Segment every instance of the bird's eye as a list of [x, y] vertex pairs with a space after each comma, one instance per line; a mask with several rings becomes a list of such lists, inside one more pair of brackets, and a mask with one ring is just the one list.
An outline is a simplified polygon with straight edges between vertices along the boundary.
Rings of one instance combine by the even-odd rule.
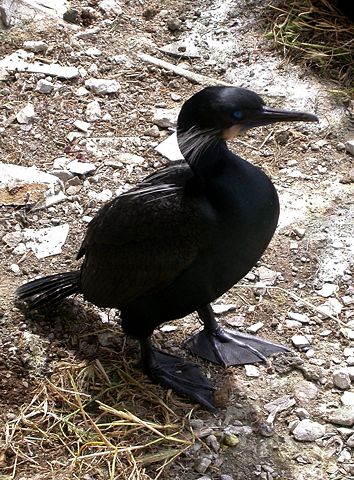
[[242, 119], [243, 115], [241, 111], [234, 111], [232, 115], [235, 120], [238, 120]]

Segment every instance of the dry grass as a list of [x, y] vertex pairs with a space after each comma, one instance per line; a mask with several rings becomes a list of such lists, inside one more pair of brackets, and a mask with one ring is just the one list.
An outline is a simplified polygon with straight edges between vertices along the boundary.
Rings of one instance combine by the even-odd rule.
[[278, 45], [282, 45], [285, 55], [289, 55], [302, 63], [319, 69], [325, 78], [330, 78], [337, 81], [343, 86], [354, 91], [353, 81], [354, 71], [354, 24], [337, 9], [334, 1], [326, 0], [291, 0], [287, 2], [270, 2], [268, 10], [268, 19], [271, 26], [270, 34]]
[[[166, 401], [151, 390], [151, 385], [142, 375], [136, 380], [132, 378], [128, 364], [109, 361], [106, 365], [97, 360], [90, 363], [83, 362], [76, 365], [62, 363], [57, 373], [36, 392], [30, 404], [25, 406], [18, 416], [7, 423], [4, 441], [4, 455], [12, 459], [12, 465], [8, 468], [9, 478], [15, 478], [17, 472], [35, 474], [37, 478], [48, 478], [48, 469], [52, 470], [53, 478], [65, 479], [92, 478], [104, 479], [147, 480], [160, 478], [165, 468], [194, 443], [194, 434], [188, 427], [191, 410], [184, 404], [183, 412], [190, 412], [186, 417], [181, 416], [181, 409], [167, 405], [172, 401], [167, 394]], [[45, 477], [40, 476], [44, 463], [47, 467]]]

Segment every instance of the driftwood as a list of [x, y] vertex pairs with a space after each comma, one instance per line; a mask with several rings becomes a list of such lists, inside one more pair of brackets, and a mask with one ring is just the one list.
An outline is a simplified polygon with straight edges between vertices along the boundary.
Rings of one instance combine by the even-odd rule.
[[154, 57], [146, 54], [141, 53], [137, 56], [145, 62], [173, 72], [177, 75], [182, 76], [187, 79], [193, 83], [197, 83], [205, 86], [220, 85], [227, 86], [231, 86], [232, 84], [213, 78], [203, 75], [195, 73], [191, 71], [168, 62]]

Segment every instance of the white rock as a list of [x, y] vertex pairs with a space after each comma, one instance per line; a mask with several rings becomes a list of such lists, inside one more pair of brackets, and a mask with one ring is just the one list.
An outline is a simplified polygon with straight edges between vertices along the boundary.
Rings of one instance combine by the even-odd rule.
[[307, 229], [303, 228], [295, 226], [294, 228], [293, 226], [293, 230], [296, 235], [300, 238], [303, 238], [305, 236], [306, 230]]
[[291, 339], [292, 342], [294, 346], [299, 348], [304, 347], [310, 345], [310, 341], [309, 338], [303, 335], [294, 335]]
[[226, 323], [230, 326], [235, 327], [239, 327], [243, 326], [245, 322], [245, 318], [242, 316], [238, 315], [233, 317], [232, 318], [226, 319]]
[[244, 366], [245, 370], [246, 377], [257, 378], [261, 375], [260, 374], [259, 368], [254, 365], [246, 365]]
[[62, 156], [63, 157], [58, 157], [54, 159], [53, 164], [53, 168], [54, 170], [65, 169], [67, 165], [71, 160], [70, 157]]
[[344, 143], [346, 151], [350, 153], [350, 154], [354, 156], [354, 140], [348, 140], [348, 141]]
[[298, 328], [302, 327], [303, 324], [302, 323], [295, 320], [285, 320], [285, 326], [288, 328]]
[[291, 320], [294, 320], [298, 322], [305, 323], [309, 323], [309, 318], [306, 314], [296, 313], [298, 312], [293, 312], [289, 311], [287, 315]]
[[317, 422], [315, 422], [309, 419], [305, 419], [300, 421], [293, 431], [293, 434], [296, 440], [305, 442], [307, 441], [311, 442], [317, 440], [325, 435], [325, 426]]
[[84, 96], [89, 94], [90, 93], [89, 90], [88, 90], [84, 87], [80, 87], [75, 91], [75, 95], [78, 96]]
[[346, 449], [343, 449], [340, 453], [337, 459], [337, 462], [340, 463], [352, 463], [352, 456], [350, 451]]
[[102, 55], [102, 51], [94, 47], [91, 47], [86, 50], [85, 51], [84, 53], [89, 56], [94, 56], [94, 57]]
[[336, 410], [329, 415], [328, 420], [331, 423], [343, 426], [347, 426], [350, 427], [354, 425], [354, 406], [350, 405], [352, 406], [344, 406]]
[[277, 279], [279, 276], [279, 272], [274, 271], [266, 267], [262, 266], [261, 265], [258, 269], [257, 267], [257, 273], [259, 278], [259, 282], [265, 285], [269, 285], [271, 286], [275, 284]]
[[118, 92], [121, 88], [120, 84], [115, 80], [103, 79], [93, 78], [89, 79], [85, 81], [85, 86], [89, 88], [92, 92], [98, 95], [103, 95]]
[[101, 110], [99, 102], [97, 100], [93, 100], [87, 104], [86, 110], [85, 114], [88, 121], [92, 122], [97, 120], [100, 119], [101, 115]]
[[106, 113], [102, 116], [102, 120], [105, 121], [111, 121], [113, 117], [112, 116], [111, 114], [107, 112], [108, 113]]
[[99, 8], [105, 13], [109, 16], [118, 16], [122, 14], [123, 12], [121, 7], [119, 3], [115, 0], [101, 0], [99, 3]]
[[345, 306], [347, 306], [354, 305], [354, 296], [353, 296], [346, 295], [342, 297], [342, 301]]
[[158, 126], [162, 128], [176, 127], [178, 114], [180, 109], [174, 109], [156, 108], [154, 112], [153, 119], [153, 123]]
[[167, 138], [156, 147], [155, 150], [170, 161], [176, 161], [181, 160], [184, 158], [179, 148], [177, 141], [176, 133], [174, 133]]
[[34, 73], [41, 73], [47, 76], [57, 77], [61, 78], [70, 79], [77, 78], [79, 75], [79, 70], [75, 67], [62, 66], [58, 64], [46, 64], [37, 62], [31, 63], [25, 61], [17, 57], [16, 59], [10, 56], [9, 56], [0, 61], [0, 67], [4, 68], [9, 71], [19, 72]]
[[35, 116], [34, 106], [30, 103], [28, 103], [25, 107], [18, 111], [19, 112], [16, 114], [16, 118], [19, 124], [30, 124]]
[[173, 325], [166, 324], [160, 327], [160, 331], [165, 332], [171, 332], [177, 330], [177, 326]]
[[343, 353], [344, 356], [347, 357], [354, 356], [354, 347], [345, 347]]
[[319, 306], [318, 307], [319, 310], [324, 318], [328, 317], [329, 315], [334, 316], [340, 314], [342, 310], [342, 306], [340, 302], [335, 298], [330, 298], [323, 304]]
[[319, 295], [325, 298], [327, 298], [333, 295], [338, 289], [337, 285], [330, 283], [325, 283], [320, 290], [316, 291], [317, 295]]
[[9, 232], [2, 236], [2, 242], [9, 247], [12, 248], [16, 247], [23, 239], [23, 235], [21, 231], [17, 231], [13, 232]]
[[96, 170], [97, 167], [94, 164], [90, 163], [82, 162], [75, 160], [67, 164], [67, 169], [72, 173], [75, 175], [85, 175], [89, 173], [91, 173]]
[[14, 248], [15, 249], [11, 252], [16, 255], [21, 255], [21, 256], [27, 251], [26, 247], [24, 243], [20, 243]]
[[235, 310], [236, 306], [235, 304], [214, 304], [213, 303], [212, 308], [215, 314], [217, 314], [217, 315], [225, 313], [229, 311]]
[[12, 271], [15, 275], [16, 273], [16, 275], [20, 273], [20, 267], [16, 264], [11, 264], [10, 267], [10, 271]]
[[92, 75], [94, 75], [98, 74], [99, 69], [97, 64], [93, 63], [93, 65], [92, 63], [88, 69], [88, 72]]
[[341, 370], [337, 370], [333, 372], [333, 382], [334, 386], [340, 389], [345, 390], [349, 389], [351, 385], [351, 380], [349, 375], [347, 371], [343, 369]]
[[264, 323], [262, 322], [258, 322], [248, 327], [247, 330], [248, 331], [252, 333], [257, 333], [264, 325]]
[[66, 198], [63, 193], [63, 185], [57, 177], [40, 171], [33, 167], [26, 167], [10, 164], [4, 164], [0, 163], [0, 192], [1, 204], [10, 205], [23, 205], [27, 203], [38, 206], [48, 206]]
[[88, 196], [91, 198], [100, 202], [105, 202], [109, 201], [112, 197], [113, 195], [112, 191], [108, 189], [104, 189], [104, 190], [98, 193], [97, 193], [93, 191], [88, 192]]
[[344, 392], [342, 396], [341, 397], [341, 401], [343, 405], [348, 406], [354, 406], [354, 392]]
[[90, 123], [79, 120], [77, 120], [74, 122], [74, 126], [79, 130], [85, 133], [87, 133], [91, 127], [91, 125]]
[[54, 87], [53, 83], [52, 83], [49, 81], [44, 79], [40, 79], [37, 83], [35, 89], [35, 91], [43, 94], [49, 94], [53, 91]]
[[40, 229], [24, 229], [23, 233], [27, 248], [33, 251], [38, 259], [61, 253], [61, 249], [65, 241], [69, 231], [69, 225], [67, 224]]
[[91, 39], [95, 38], [100, 31], [100, 28], [98, 27], [91, 27], [93, 28], [88, 28], [83, 31], [77, 33], [73, 36], [76, 38], [84, 40]]
[[294, 391], [294, 396], [300, 404], [301, 403], [306, 403], [316, 398], [318, 394], [318, 388], [314, 383], [304, 380], [298, 382], [295, 386]]
[[300, 420], [302, 420], [310, 417], [310, 415], [308, 411], [304, 408], [300, 407], [295, 409], [295, 413]]
[[48, 48], [48, 44], [43, 41], [25, 41], [23, 45], [23, 48], [26, 50], [33, 52], [40, 52], [44, 51]]
[[122, 163], [125, 164], [142, 165], [145, 161], [144, 157], [126, 152], [122, 152], [117, 156], [117, 160]]

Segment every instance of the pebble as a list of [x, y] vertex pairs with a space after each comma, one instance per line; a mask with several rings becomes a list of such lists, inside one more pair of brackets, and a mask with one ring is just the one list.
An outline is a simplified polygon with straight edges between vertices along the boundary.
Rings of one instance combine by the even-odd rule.
[[354, 156], [354, 140], [348, 140], [344, 145], [347, 152]]
[[354, 356], [354, 348], [352, 347], [345, 347], [343, 353], [344, 356], [347, 357]]
[[316, 398], [318, 394], [318, 388], [314, 383], [304, 380], [297, 383], [294, 389], [294, 396], [298, 401], [300, 403], [306, 403]]
[[305, 228], [295, 226], [294, 228], [293, 226], [293, 231], [299, 238], [303, 238], [305, 236], [306, 230]]
[[347, 446], [351, 448], [354, 448], [354, 434], [352, 435], [348, 438], [348, 439], [346, 443]]
[[115, 0], [102, 0], [98, 3], [99, 7], [106, 15], [111, 16], [120, 16], [123, 12], [121, 7], [119, 3]]
[[252, 333], [257, 333], [264, 325], [264, 323], [262, 322], [258, 322], [248, 327], [247, 330], [248, 331]]
[[[149, 136], [153, 138], [159, 138], [161, 134], [159, 128], [156, 126], [158, 125], [153, 125], [153, 126], [148, 129], [147, 128], [144, 132], [144, 135]], [[156, 149], [157, 151], [157, 148]]]
[[342, 304], [335, 298], [330, 298], [328, 301], [323, 304], [318, 306], [318, 308], [321, 314], [324, 318], [328, 317], [330, 315], [335, 316], [340, 314], [342, 310]]
[[317, 422], [315, 422], [309, 419], [304, 419], [299, 422], [292, 432], [296, 440], [305, 442], [309, 442], [314, 441], [324, 436], [325, 432], [325, 426]]
[[203, 477], [198, 477], [198, 479], [196, 480], [212, 480], [211, 477], [207, 476], [201, 476]]
[[223, 474], [221, 475], [219, 480], [234, 480], [234, 477], [230, 476], [232, 475]]
[[9, 247], [14, 248], [22, 241], [23, 237], [23, 236], [22, 232], [18, 231], [19, 232], [10, 232], [6, 234], [2, 237], [2, 241]]
[[215, 435], [209, 435], [206, 439], [206, 441], [207, 445], [211, 447], [214, 451], [214, 452], [218, 452], [220, 448], [220, 444], [217, 439]]
[[277, 279], [279, 276], [279, 272], [274, 271], [266, 267], [262, 266], [258, 268], [257, 267], [257, 271], [258, 277], [260, 282], [266, 285], [270, 285], [271, 286], [275, 284]]
[[43, 41], [25, 41], [23, 45], [23, 48], [28, 51], [35, 52], [33, 53], [41, 52], [45, 51], [48, 47], [48, 44]]
[[16, 264], [11, 264], [9, 268], [10, 268], [10, 272], [11, 270], [15, 275], [16, 273], [16, 275], [20, 273], [20, 267]]
[[348, 426], [350, 427], [354, 425], [354, 406], [345, 406], [340, 408], [339, 408], [333, 412], [329, 415], [328, 420], [331, 423], [344, 426]]
[[91, 124], [87, 122], [79, 120], [76, 120], [74, 123], [74, 125], [78, 130], [83, 132], [86, 133], [88, 132], [91, 126]]
[[105, 189], [100, 192], [96, 193], [97, 192], [91, 191], [87, 194], [90, 198], [95, 200], [99, 202], [105, 202], [109, 201], [112, 197], [113, 195], [112, 191], [108, 189]]
[[86, 175], [89, 173], [91, 173], [96, 170], [96, 166], [94, 164], [90, 163], [82, 162], [75, 160], [67, 164], [67, 168], [72, 174], [77, 175]]
[[245, 373], [247, 377], [256, 378], [260, 377], [260, 372], [258, 367], [254, 365], [246, 365], [244, 366], [245, 370]]
[[154, 114], [153, 117], [153, 123], [158, 126], [162, 128], [171, 128], [169, 127], [175, 128], [177, 124], [177, 119], [179, 111], [180, 110], [176, 108], [172, 109], [160, 108], [155, 108]]
[[96, 34], [100, 32], [100, 28], [98, 27], [91, 27], [93, 28], [88, 28], [81, 32], [76, 33], [74, 36], [76, 38], [84, 40], [95, 38]]
[[180, 30], [181, 27], [183, 22], [180, 19], [176, 18], [171, 18], [167, 20], [167, 26], [170, 31], [176, 31]]
[[171, 99], [176, 102], [177, 102], [181, 101], [182, 97], [182, 96], [173, 92], [171, 94]]
[[99, 102], [97, 100], [93, 100], [87, 104], [85, 115], [86, 115], [86, 119], [90, 122], [96, 121], [96, 120], [100, 119], [101, 115], [101, 110]]
[[351, 380], [349, 375], [347, 371], [343, 369], [341, 369], [333, 372], [333, 382], [334, 386], [338, 388], [343, 390], [347, 390], [350, 388], [351, 384]]
[[327, 298], [331, 296], [336, 292], [338, 288], [337, 285], [329, 283], [325, 283], [322, 287], [321, 289], [316, 291], [316, 294], [325, 298]]
[[306, 419], [310, 417], [310, 415], [308, 411], [304, 408], [299, 407], [301, 408], [295, 408], [295, 413], [300, 420]]
[[354, 305], [354, 296], [352, 296], [346, 295], [341, 298], [341, 299], [344, 305], [347, 306]]
[[303, 335], [294, 335], [291, 339], [292, 342], [295, 347], [300, 348], [305, 347], [310, 345], [310, 341], [309, 338]]
[[227, 319], [226, 318], [226, 323], [230, 326], [235, 327], [239, 327], [243, 326], [245, 322], [245, 318], [242, 316], [234, 316], [234, 317]]
[[98, 95], [104, 95], [118, 92], [121, 88], [120, 84], [115, 80], [103, 79], [93, 78], [89, 79], [85, 81], [85, 86], [89, 88], [92, 92]]
[[98, 56], [102, 55], [102, 51], [98, 49], [95, 47], [91, 47], [87, 49], [86, 49], [84, 53], [89, 56], [95, 57]]
[[354, 406], [354, 392], [344, 392], [342, 396], [341, 397], [341, 403], [345, 406]]
[[265, 410], [269, 412], [270, 413], [278, 413], [286, 410], [290, 408], [296, 404], [296, 401], [292, 395], [284, 395], [264, 405]]
[[49, 81], [44, 79], [40, 79], [37, 83], [35, 89], [36, 92], [44, 94], [49, 94], [53, 91], [54, 87], [53, 83], [52, 83]]
[[302, 323], [294, 320], [285, 320], [285, 324], [287, 328], [297, 328], [302, 327]]
[[354, 366], [354, 356], [349, 356], [351, 357], [347, 357], [346, 362], [348, 366]]
[[89, 90], [88, 90], [84, 87], [80, 87], [75, 91], [75, 95], [78, 96], [84, 96], [89, 94], [90, 93]]
[[194, 469], [199, 473], [204, 474], [212, 463], [210, 458], [205, 457], [200, 458], [196, 459], [194, 466]]
[[17, 112], [16, 117], [18, 123], [23, 124], [30, 124], [32, 121], [35, 115], [34, 106], [30, 103], [29, 102], [26, 106]]
[[309, 318], [306, 314], [302, 314], [290, 311], [287, 315], [291, 320], [294, 320], [298, 322], [305, 323], [309, 323]]

